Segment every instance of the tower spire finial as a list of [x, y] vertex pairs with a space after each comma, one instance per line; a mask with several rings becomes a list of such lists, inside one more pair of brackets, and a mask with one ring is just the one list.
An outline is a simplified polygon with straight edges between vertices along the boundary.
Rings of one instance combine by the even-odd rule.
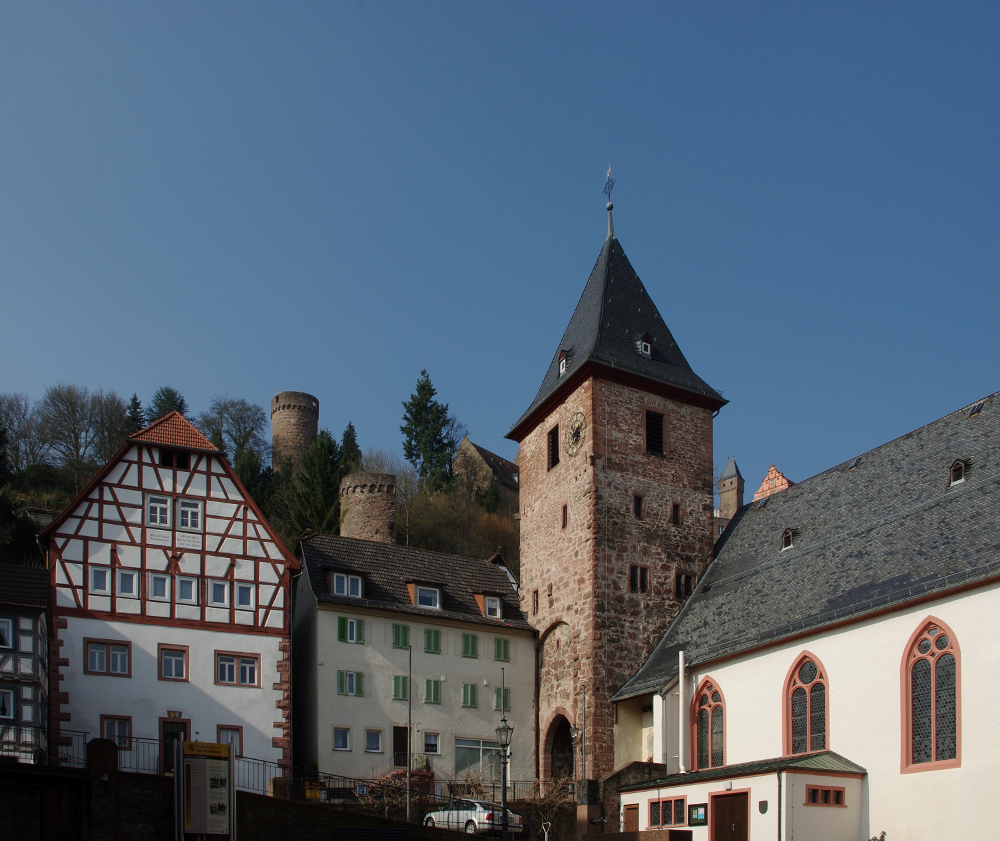
[[608, 240], [614, 237], [613, 219], [612, 216], [613, 205], [611, 201], [611, 193], [616, 182], [611, 176], [611, 166], [609, 162], [606, 184], [603, 193], [609, 198], [606, 207], [609, 215], [608, 224]]

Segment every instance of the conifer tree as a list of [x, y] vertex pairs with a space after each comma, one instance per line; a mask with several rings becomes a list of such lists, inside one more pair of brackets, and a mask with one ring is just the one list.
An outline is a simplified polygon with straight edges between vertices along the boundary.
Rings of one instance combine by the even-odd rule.
[[339, 486], [341, 475], [339, 460], [340, 452], [336, 441], [328, 430], [322, 430], [303, 454], [301, 470], [296, 474], [292, 516], [294, 526], [301, 534], [310, 529], [318, 533], [335, 534], [339, 531]]
[[404, 402], [403, 425], [399, 428], [403, 434], [404, 456], [414, 467], [427, 490], [434, 491], [444, 487], [450, 479], [451, 463], [460, 439], [459, 426], [448, 414], [448, 404], [443, 404], [435, 399], [436, 392], [425, 368], [423, 369], [409, 400]]
[[132, 433], [137, 432], [144, 428], [147, 424], [145, 411], [136, 393], [132, 394], [128, 407], [128, 424]]
[[147, 415], [147, 421], [150, 423], [161, 418], [175, 410], [186, 417], [188, 410], [187, 402], [179, 391], [169, 386], [161, 386], [154, 394]]
[[340, 468], [341, 478], [361, 469], [362, 461], [362, 453], [357, 441], [356, 433], [353, 423], [349, 422], [343, 434], [340, 450]]

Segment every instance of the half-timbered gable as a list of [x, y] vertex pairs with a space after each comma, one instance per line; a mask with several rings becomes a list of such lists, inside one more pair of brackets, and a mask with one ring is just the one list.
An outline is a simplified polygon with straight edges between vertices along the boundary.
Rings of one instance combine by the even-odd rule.
[[290, 574], [298, 567], [240, 483], [221, 451], [175, 411], [134, 435], [43, 534], [48, 544], [55, 628], [51, 714], [54, 725], [119, 739], [122, 745], [135, 738], [165, 739], [198, 733], [202, 741], [237, 740], [244, 755], [289, 761], [289, 693]]

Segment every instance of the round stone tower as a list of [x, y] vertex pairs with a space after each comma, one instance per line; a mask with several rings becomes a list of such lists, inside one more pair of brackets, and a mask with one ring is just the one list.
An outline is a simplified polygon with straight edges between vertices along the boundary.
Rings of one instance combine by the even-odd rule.
[[271, 402], [272, 444], [272, 463], [276, 470], [288, 460], [296, 471], [301, 467], [302, 457], [305, 451], [318, 434], [319, 404], [318, 399], [307, 393], [291, 391], [283, 391], [275, 395]]
[[358, 472], [349, 475], [342, 480], [340, 488], [341, 517], [340, 536], [395, 544], [395, 521], [396, 505], [395, 476], [390, 474]]

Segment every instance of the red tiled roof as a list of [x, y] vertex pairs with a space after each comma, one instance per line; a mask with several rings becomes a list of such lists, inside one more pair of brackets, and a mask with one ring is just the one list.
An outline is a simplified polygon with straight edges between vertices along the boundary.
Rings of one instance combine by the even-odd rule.
[[135, 434], [128, 436], [128, 440], [210, 452], [221, 452], [211, 442], [177, 411], [173, 411], [166, 415]]

